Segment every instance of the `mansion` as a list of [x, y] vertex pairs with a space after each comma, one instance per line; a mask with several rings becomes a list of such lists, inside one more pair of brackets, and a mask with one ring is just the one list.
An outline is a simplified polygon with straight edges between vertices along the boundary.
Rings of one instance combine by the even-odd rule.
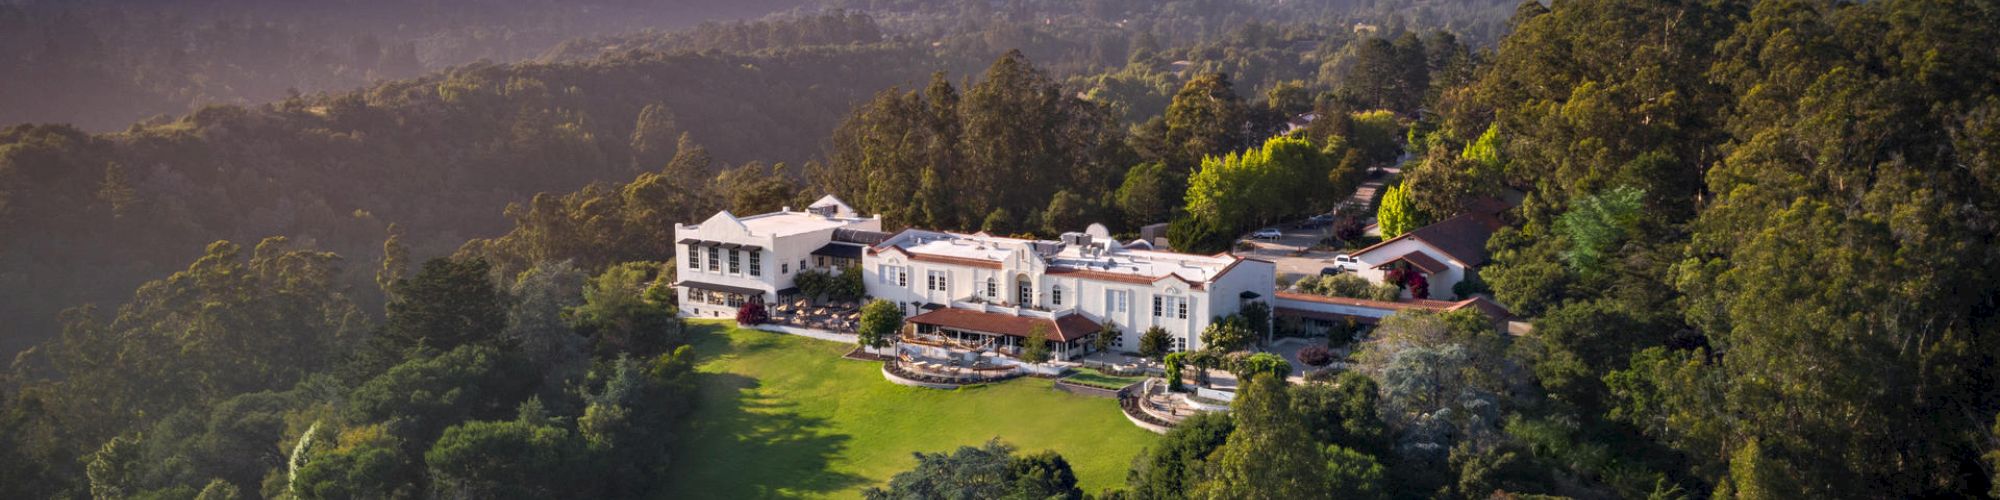
[[[1140, 335], [1154, 326], [1166, 331], [1174, 351], [1202, 350], [1201, 333], [1215, 319], [1235, 314], [1251, 302], [1265, 302], [1279, 316], [1291, 315], [1314, 322], [1355, 321], [1368, 324], [1411, 306], [1444, 311], [1475, 307], [1499, 318], [1506, 310], [1481, 298], [1458, 301], [1373, 302], [1302, 295], [1278, 290], [1273, 262], [1227, 254], [1201, 255], [1158, 250], [1143, 240], [1119, 242], [1100, 226], [1063, 235], [1055, 241], [913, 229], [884, 234], [879, 216], [865, 217], [830, 194], [799, 212], [788, 207], [773, 213], [744, 217], [721, 212], [696, 225], [675, 225], [678, 252], [676, 289], [684, 316], [731, 318], [746, 301], [774, 304], [799, 298], [793, 279], [806, 270], [836, 271], [859, 266], [867, 297], [889, 301], [904, 309], [908, 335], [982, 349], [1015, 353], [1024, 340], [1039, 334], [1049, 340], [1055, 359], [1074, 359], [1091, 352], [1095, 336], [1109, 327], [1118, 334], [1109, 341], [1112, 351], [1137, 352]], [[1417, 259], [1421, 253], [1397, 248], [1397, 260]], [[1456, 265], [1472, 259], [1451, 259]]]

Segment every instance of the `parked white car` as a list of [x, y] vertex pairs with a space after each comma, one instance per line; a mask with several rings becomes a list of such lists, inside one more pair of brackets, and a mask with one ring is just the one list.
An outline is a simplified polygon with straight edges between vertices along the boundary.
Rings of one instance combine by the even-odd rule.
[[1333, 263], [1335, 267], [1348, 272], [1358, 272], [1362, 267], [1363, 263], [1356, 258], [1346, 254], [1341, 254], [1333, 257]]
[[1256, 239], [1280, 239], [1283, 237], [1283, 233], [1279, 229], [1273, 228], [1264, 228], [1256, 231], [1251, 234], [1251, 238]]

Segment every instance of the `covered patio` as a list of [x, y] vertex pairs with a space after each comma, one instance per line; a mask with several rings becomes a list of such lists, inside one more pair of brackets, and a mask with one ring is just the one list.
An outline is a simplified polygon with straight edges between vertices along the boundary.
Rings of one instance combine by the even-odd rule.
[[909, 343], [975, 351], [988, 350], [1018, 356], [1022, 348], [1038, 326], [1046, 331], [1053, 359], [1067, 361], [1090, 354], [1092, 341], [1102, 328], [1100, 324], [1079, 314], [1068, 314], [1054, 319], [942, 307], [908, 318], [909, 330], [905, 332], [902, 340]]

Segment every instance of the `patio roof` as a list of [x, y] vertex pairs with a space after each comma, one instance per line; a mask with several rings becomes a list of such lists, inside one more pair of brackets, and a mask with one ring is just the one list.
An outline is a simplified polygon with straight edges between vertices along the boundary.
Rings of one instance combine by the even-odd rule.
[[812, 255], [852, 259], [861, 259], [864, 247], [860, 245], [835, 242], [831, 242], [811, 252]]
[[678, 286], [706, 290], [714, 292], [718, 292], [752, 296], [760, 296], [765, 293], [761, 290], [750, 288], [708, 283], [686, 280], [682, 280], [674, 285]]
[[960, 330], [1027, 338], [1037, 324], [1047, 328], [1050, 340], [1065, 342], [1080, 339], [1101, 329], [1101, 325], [1081, 315], [1075, 314], [1063, 316], [1054, 320], [946, 307], [909, 317], [908, 322]]
[[1374, 267], [1379, 268], [1388, 266], [1398, 261], [1406, 261], [1424, 272], [1433, 274], [1442, 273], [1449, 269], [1445, 264], [1420, 251], [1411, 251]]

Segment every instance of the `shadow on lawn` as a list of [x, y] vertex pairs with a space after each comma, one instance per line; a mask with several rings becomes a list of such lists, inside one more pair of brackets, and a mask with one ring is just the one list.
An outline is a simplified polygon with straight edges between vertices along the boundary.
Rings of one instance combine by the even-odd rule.
[[[850, 436], [833, 432], [826, 418], [799, 415], [796, 403], [765, 395], [758, 380], [737, 373], [697, 373], [700, 396], [695, 418], [688, 424], [677, 460], [676, 484], [668, 489], [685, 498], [758, 498], [808, 496], [821, 496], [862, 487], [872, 482], [858, 475], [829, 471], [831, 459], [845, 450]], [[733, 342], [718, 329], [696, 332], [697, 352], [705, 358], [721, 354], [753, 351], [772, 347], [767, 342]]]

